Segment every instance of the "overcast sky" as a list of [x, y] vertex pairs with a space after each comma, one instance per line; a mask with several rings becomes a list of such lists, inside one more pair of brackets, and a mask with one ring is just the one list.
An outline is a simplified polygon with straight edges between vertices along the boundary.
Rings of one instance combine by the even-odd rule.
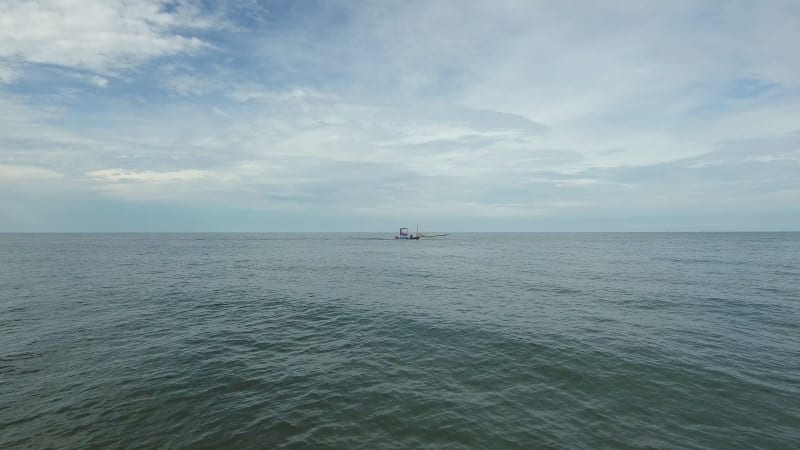
[[796, 1], [408, 1], [323, 1], [1, 0], [0, 5], [0, 231], [394, 231], [404, 225], [431, 231], [800, 230], [800, 3]]

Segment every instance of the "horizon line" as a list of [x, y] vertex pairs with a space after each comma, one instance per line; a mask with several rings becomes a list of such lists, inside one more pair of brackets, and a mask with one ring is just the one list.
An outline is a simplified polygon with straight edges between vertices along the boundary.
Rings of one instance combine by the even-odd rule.
[[[231, 231], [221, 231], [217, 230], [203, 231], [176, 231], [172, 230], [162, 231], [151, 231], [135, 230], [121, 231], [0, 231], [0, 234], [235, 234], [258, 233], [293, 234], [354, 234], [358, 233], [385, 234], [394, 232], [382, 231], [288, 231], [283, 230]], [[579, 230], [563, 231], [549, 230], [527, 231], [505, 231], [501, 230], [489, 231], [460, 231], [440, 230], [434, 232], [455, 233], [479, 233], [516, 234], [531, 233], [554, 234], [594, 233], [598, 234], [611, 233], [650, 233], [654, 234], [673, 233], [800, 233], [800, 230], [604, 230]]]

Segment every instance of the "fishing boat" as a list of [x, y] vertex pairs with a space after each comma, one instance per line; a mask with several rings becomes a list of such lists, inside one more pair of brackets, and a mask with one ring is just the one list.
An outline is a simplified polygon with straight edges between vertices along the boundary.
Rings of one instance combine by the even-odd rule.
[[407, 227], [401, 227], [398, 235], [395, 236], [395, 239], [410, 240], [418, 240], [421, 238], [443, 237], [450, 235], [446, 233], [434, 234], [424, 234], [419, 232], [419, 225], [417, 225], [416, 234], [409, 234]]
[[417, 227], [417, 233], [416, 235], [412, 234], [409, 234], [408, 229], [407, 227], [401, 227], [398, 235], [395, 236], [395, 239], [412, 240], [419, 240], [420, 237], [419, 232]]

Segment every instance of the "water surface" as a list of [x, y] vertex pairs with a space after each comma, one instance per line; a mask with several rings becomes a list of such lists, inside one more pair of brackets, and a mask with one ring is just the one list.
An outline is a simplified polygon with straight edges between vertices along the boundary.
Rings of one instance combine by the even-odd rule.
[[445, 238], [408, 242], [376, 239], [387, 235], [367, 234], [0, 234], [0, 448], [571, 448], [575, 449], [666, 448], [712, 449], [797, 448], [800, 431], [800, 233], [544, 234], [457, 234]]

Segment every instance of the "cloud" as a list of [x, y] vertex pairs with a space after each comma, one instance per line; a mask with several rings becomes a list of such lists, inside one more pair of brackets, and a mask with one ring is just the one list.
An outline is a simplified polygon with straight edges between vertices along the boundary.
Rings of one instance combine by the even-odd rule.
[[200, 170], [195, 170], [191, 169], [174, 171], [132, 171], [115, 168], [116, 169], [104, 169], [87, 172], [88, 176], [106, 181], [117, 182], [130, 182], [153, 183], [170, 183], [196, 180], [209, 177], [211, 172]]
[[44, 0], [35, 2], [24, 0], [8, 0], [0, 3], [0, 58], [37, 64], [49, 64], [78, 69], [83, 69], [107, 75], [132, 67], [154, 58], [191, 52], [207, 47], [206, 43], [196, 37], [180, 34], [185, 30], [212, 28], [216, 25], [189, 2], [169, 2], [165, 0], [104, 1], [100, 0]]
[[265, 89], [257, 85], [249, 86], [238, 86], [227, 95], [237, 101], [243, 102], [252, 100], [289, 102], [308, 101], [328, 101], [341, 100], [338, 96], [321, 92], [311, 87], [294, 86], [287, 89], [278, 91]]
[[48, 180], [59, 179], [63, 177], [63, 175], [55, 171], [39, 167], [23, 165], [16, 165], [0, 164], [0, 182], [7, 181], [25, 181]]
[[93, 76], [89, 77], [89, 82], [94, 85], [98, 87], [103, 88], [107, 87], [108, 83], [108, 79], [100, 76]]
[[9, 64], [5, 66], [0, 60], [0, 84], [11, 83], [18, 79], [20, 75], [19, 69]]
[[629, 1], [579, 5], [556, 2], [421, 2], [272, 4], [146, 1], [78, 1], [0, 2], [0, 120], [0, 165], [48, 170], [62, 177], [40, 180], [41, 189], [77, 193], [110, 202], [156, 202], [200, 208], [233, 207], [255, 211], [292, 211], [299, 222], [314, 217], [387, 218], [418, 216], [424, 220], [446, 215], [455, 225], [474, 219], [495, 227], [557, 218], [648, 217], [714, 212], [747, 214], [772, 207], [790, 216], [796, 211], [797, 125], [800, 121], [799, 60], [792, 46], [800, 37], [800, 8], [791, 2], [697, 4], [682, 1], [653, 5]]
[[206, 78], [188, 74], [177, 74], [175, 75], [168, 75], [162, 78], [161, 83], [165, 88], [174, 93], [181, 96], [198, 96], [206, 94], [215, 88], [214, 84]]

